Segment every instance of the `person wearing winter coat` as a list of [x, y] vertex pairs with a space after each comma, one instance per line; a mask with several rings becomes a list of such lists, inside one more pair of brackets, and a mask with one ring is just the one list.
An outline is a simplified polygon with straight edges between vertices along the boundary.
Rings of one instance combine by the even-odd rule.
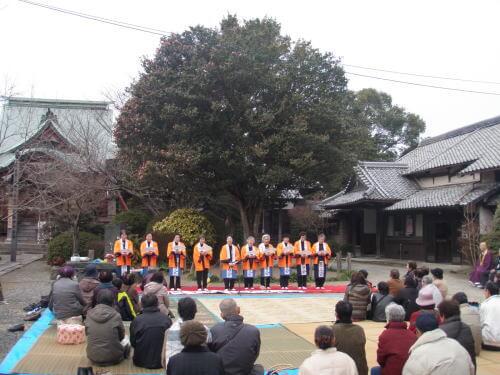
[[399, 270], [393, 268], [390, 272], [390, 278], [387, 282], [387, 283], [389, 287], [389, 294], [394, 297], [396, 297], [399, 292], [404, 286], [402, 280], [400, 279], [400, 275]]
[[418, 298], [417, 282], [414, 276], [411, 275], [404, 278], [404, 287], [397, 293], [396, 300], [400, 301], [405, 310], [405, 321], [409, 321], [412, 314], [420, 309], [416, 302], [417, 296]]
[[112, 283], [113, 279], [113, 275], [112, 271], [108, 270], [100, 270], [98, 278], [100, 282], [94, 289], [92, 299], [91, 306], [94, 307], [97, 305], [98, 296], [102, 290], [110, 290], [115, 296], [114, 300], [116, 301], [116, 297], [119, 291], [116, 288]]
[[367, 308], [371, 300], [371, 292], [370, 288], [367, 284], [366, 280], [364, 276], [361, 272], [358, 272], [353, 275], [351, 279], [351, 283], [347, 286], [344, 297], [343, 301], [348, 302], [352, 305], [353, 309], [352, 316], [353, 321], [359, 321], [366, 320], [367, 316]]
[[365, 349], [366, 341], [366, 337], [363, 328], [360, 326], [352, 323], [353, 306], [348, 302], [340, 301], [335, 305], [336, 321], [333, 326], [333, 330], [336, 341], [336, 347], [338, 351], [345, 353], [353, 359], [356, 365], [359, 375], [367, 375], [368, 371], [368, 368]]
[[441, 329], [446, 333], [447, 337], [454, 339], [460, 343], [468, 352], [475, 367], [476, 365], [475, 344], [471, 329], [468, 325], [461, 321], [459, 304], [454, 301], [449, 301], [445, 300], [438, 307], [438, 308], [442, 322], [439, 327]]
[[385, 312], [386, 312], [387, 322], [385, 329], [379, 337], [377, 353], [377, 361], [381, 367], [372, 368], [371, 375], [394, 375], [401, 374], [403, 367], [408, 359], [410, 347], [415, 343], [417, 339], [416, 335], [407, 329], [407, 324], [404, 320], [405, 316], [405, 311], [403, 307], [393, 303], [386, 307]]
[[97, 305], [88, 311], [85, 323], [85, 327], [87, 338], [87, 348], [86, 350], [88, 359], [98, 366], [110, 366], [115, 365], [127, 358], [130, 351], [130, 346], [125, 335], [125, 329], [120, 315], [114, 307], [115, 295], [112, 290], [106, 289], [100, 292], [97, 298]]
[[500, 351], [500, 326], [499, 322], [500, 312], [500, 298], [498, 285], [492, 282], [488, 282], [485, 286], [484, 292], [485, 294], [486, 300], [481, 303], [480, 308], [480, 318], [482, 333], [482, 348], [487, 350]]
[[378, 293], [372, 294], [371, 306], [372, 320], [376, 322], [386, 322], [386, 317], [385, 310], [388, 305], [392, 303], [394, 299], [392, 295], [389, 294], [389, 287], [388, 283], [382, 281], [377, 284]]
[[78, 282], [73, 279], [75, 272], [73, 268], [69, 266], [65, 266], [59, 270], [59, 278], [53, 283], [49, 298], [49, 308], [54, 314], [56, 319], [63, 321], [72, 318], [81, 319], [85, 305], [85, 301], [81, 293]]
[[416, 322], [417, 332], [418, 339], [410, 349], [410, 355], [403, 369], [402, 375], [473, 375], [475, 370], [471, 359], [466, 350], [455, 340], [447, 337], [445, 332], [438, 327], [438, 321], [434, 314], [425, 313], [419, 316]]
[[457, 292], [452, 298], [452, 300], [458, 303], [460, 307], [460, 317], [463, 323], [467, 324], [470, 328], [474, 339], [475, 351], [476, 356], [480, 356], [482, 340], [481, 331], [481, 325], [480, 321], [479, 308], [475, 306], [470, 305], [466, 294], [462, 292]]
[[170, 311], [169, 310], [169, 305], [168, 290], [164, 283], [164, 274], [160, 271], [154, 273], [151, 277], [151, 281], [144, 286], [144, 295], [153, 294], [157, 296], [160, 311], [166, 315], [169, 315]]
[[[409, 330], [416, 333], [416, 321], [420, 315], [429, 313], [434, 314], [439, 323], [440, 322], [440, 318], [438, 313], [435, 309], [437, 304], [434, 298], [435, 294], [431, 288], [423, 287], [425, 288], [420, 289], [416, 303], [421, 309], [413, 313], [410, 318], [410, 323]], [[439, 296], [441, 294], [438, 292]]]
[[135, 366], [151, 369], [158, 369], [163, 367], [161, 362], [163, 342], [165, 333], [172, 324], [171, 319], [159, 310], [157, 297], [153, 294], [147, 294], [142, 299], [142, 304], [143, 308], [142, 313], [133, 320], [130, 327], [130, 338], [131, 344], [134, 349], [133, 362]]
[[98, 274], [96, 267], [96, 265], [91, 263], [86, 266], [84, 272], [83, 277], [79, 283], [79, 287], [83, 298], [85, 302], [83, 313], [86, 314], [86, 311], [91, 308], [94, 289], [99, 285]]
[[312, 353], [310, 357], [303, 362], [299, 369], [299, 375], [315, 375], [319, 374], [330, 375], [358, 375], [356, 365], [352, 358], [346, 354], [339, 351], [335, 347], [335, 339], [333, 329], [327, 326], [318, 326], [315, 331], [315, 344], [318, 349]]

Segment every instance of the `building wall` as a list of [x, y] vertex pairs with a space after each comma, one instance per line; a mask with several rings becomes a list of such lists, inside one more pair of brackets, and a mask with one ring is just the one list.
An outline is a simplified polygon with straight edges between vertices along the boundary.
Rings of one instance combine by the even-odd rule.
[[473, 174], [461, 176], [456, 174], [451, 176], [447, 175], [431, 176], [422, 177], [415, 179], [421, 188], [429, 188], [448, 185], [452, 185], [464, 183], [476, 182], [480, 181], [480, 173], [475, 173]]

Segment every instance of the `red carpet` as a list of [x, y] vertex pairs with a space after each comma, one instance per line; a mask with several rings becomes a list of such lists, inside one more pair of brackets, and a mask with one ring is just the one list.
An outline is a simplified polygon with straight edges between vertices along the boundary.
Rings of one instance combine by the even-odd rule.
[[[271, 293], [275, 294], [277, 293], [281, 293], [285, 294], [290, 293], [305, 293], [312, 294], [335, 293], [344, 293], [346, 289], [346, 285], [331, 285], [329, 286], [325, 286], [325, 289], [317, 290], [314, 286], [310, 286], [305, 290], [299, 289], [295, 286], [289, 287], [289, 290], [281, 290], [279, 286], [271, 286]], [[260, 293], [264, 294], [270, 292], [259, 288], [261, 287], [257, 285], [254, 290], [245, 290], [242, 286], [239, 290], [237, 286], [235, 287], [236, 291], [240, 290], [242, 294], [243, 293], [254, 294]], [[190, 293], [197, 292], [197, 286], [190, 286], [182, 287], [182, 292], [186, 292]], [[224, 287], [220, 286], [209, 287], [209, 292], [210, 294], [224, 291]], [[176, 294], [181, 294], [178, 292], [173, 292]], [[205, 294], [200, 292], [199, 292], [199, 294]]]

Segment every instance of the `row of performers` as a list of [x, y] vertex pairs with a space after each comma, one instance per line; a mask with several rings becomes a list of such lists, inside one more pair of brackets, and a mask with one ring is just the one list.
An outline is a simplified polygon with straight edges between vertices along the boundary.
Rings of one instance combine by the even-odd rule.
[[[324, 289], [324, 285], [329, 261], [333, 254], [322, 233], [318, 237], [318, 242], [312, 245], [307, 239], [305, 233], [301, 233], [299, 239], [293, 245], [288, 236], [284, 236], [275, 249], [270, 242], [271, 238], [266, 234], [262, 236], [262, 241], [257, 247], [253, 236], [248, 237], [245, 245], [240, 248], [234, 244], [232, 237], [228, 236], [220, 251], [221, 274], [226, 290], [234, 290], [235, 284], [238, 274], [240, 264], [242, 269], [245, 289], [254, 289], [254, 280], [260, 270], [261, 287], [270, 289], [270, 284], [274, 262], [277, 258], [280, 275], [280, 289], [288, 289], [291, 269], [296, 268], [298, 289], [306, 289], [311, 263], [313, 270], [316, 289]], [[167, 247], [167, 255], [171, 290], [179, 290], [181, 286], [181, 277], [186, 263], [186, 248], [177, 234]], [[193, 262], [195, 267], [198, 289], [207, 291], [208, 277], [211, 261], [213, 257], [213, 249], [205, 243], [205, 237], [200, 237], [199, 242], [193, 247]], [[120, 239], [115, 242], [114, 253], [117, 265], [121, 267], [122, 274], [128, 272], [131, 265], [131, 259], [133, 252], [133, 243], [127, 239], [127, 234], [123, 231]], [[152, 240], [152, 235], [148, 234], [140, 246], [143, 268], [155, 268], [157, 264], [157, 258], [159, 254], [157, 243]]]

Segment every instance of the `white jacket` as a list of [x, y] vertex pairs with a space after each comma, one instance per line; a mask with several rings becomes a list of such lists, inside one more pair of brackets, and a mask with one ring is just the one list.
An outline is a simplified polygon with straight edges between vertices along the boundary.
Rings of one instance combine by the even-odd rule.
[[403, 375], [467, 375], [474, 375], [474, 368], [469, 354], [456, 340], [447, 338], [445, 332], [440, 329], [436, 329], [422, 334], [410, 349], [410, 355], [403, 369]]
[[342, 352], [338, 352], [336, 348], [332, 347], [325, 350], [318, 349], [312, 353], [310, 357], [303, 362], [299, 369], [299, 375], [358, 375], [356, 364], [350, 356]]
[[480, 306], [480, 318], [482, 334], [482, 338], [483, 344], [491, 346], [500, 347], [500, 324], [499, 320], [500, 314], [500, 295], [494, 295], [485, 300]]

